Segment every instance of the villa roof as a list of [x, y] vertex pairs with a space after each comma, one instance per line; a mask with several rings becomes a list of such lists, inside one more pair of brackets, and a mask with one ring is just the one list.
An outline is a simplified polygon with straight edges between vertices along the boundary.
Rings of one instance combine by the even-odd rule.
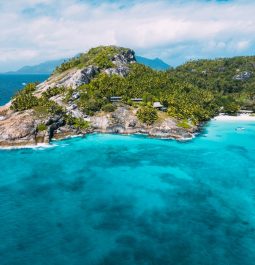
[[117, 96], [114, 96], [110, 97], [110, 99], [121, 99], [123, 97]]
[[130, 100], [135, 101], [142, 101], [144, 99], [140, 98], [133, 98]]
[[153, 105], [154, 108], [160, 108], [164, 106], [159, 102], [154, 102]]
[[253, 113], [253, 111], [251, 110], [240, 110], [237, 112], [242, 113]]

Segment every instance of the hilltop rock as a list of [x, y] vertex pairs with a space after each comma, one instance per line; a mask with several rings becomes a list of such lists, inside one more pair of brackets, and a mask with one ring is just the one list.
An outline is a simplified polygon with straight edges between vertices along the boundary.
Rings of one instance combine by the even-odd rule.
[[126, 50], [121, 52], [113, 57], [112, 62], [117, 66], [121, 66], [126, 64], [135, 63], [136, 63], [135, 54], [135, 52], [133, 50], [129, 49]]

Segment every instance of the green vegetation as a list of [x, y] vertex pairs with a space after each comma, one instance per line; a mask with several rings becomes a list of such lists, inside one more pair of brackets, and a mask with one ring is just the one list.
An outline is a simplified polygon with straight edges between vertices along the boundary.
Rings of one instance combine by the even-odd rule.
[[[78, 105], [86, 114], [91, 115], [100, 110], [109, 111], [113, 110], [109, 105], [111, 96], [121, 96], [124, 103], [137, 107], [139, 105], [132, 102], [130, 98], [139, 97], [143, 98], [143, 104], [147, 103], [151, 104], [156, 101], [160, 101], [164, 106], [168, 108], [168, 115], [182, 120], [190, 120], [195, 124], [209, 119], [221, 111], [231, 114], [235, 114], [241, 107], [255, 110], [255, 76], [254, 72], [255, 66], [255, 57], [237, 57], [229, 59], [204, 60], [190, 61], [179, 67], [165, 71], [155, 71], [143, 65], [137, 64], [130, 65], [130, 73], [126, 78], [116, 75], [111, 76], [101, 73], [96, 76], [89, 85], [84, 85], [79, 88], [82, 97], [78, 101]], [[69, 67], [81, 67], [93, 64], [97, 65], [101, 68], [105, 68], [112, 67], [111, 59], [116, 54], [127, 51], [127, 49], [110, 46], [108, 47], [100, 47], [92, 49], [87, 53], [82, 55], [78, 58], [72, 59], [69, 64], [63, 65], [65, 70]], [[56, 71], [62, 71], [60, 68]]]
[[100, 69], [113, 67], [114, 65], [112, 62], [112, 57], [113, 59], [114, 55], [128, 51], [128, 50], [129, 49], [112, 46], [101, 46], [94, 48], [90, 49], [87, 53], [84, 53], [65, 62], [58, 67], [56, 68], [55, 73], [60, 73], [74, 67], [80, 68], [85, 67], [90, 65], [94, 65], [100, 68]]
[[42, 123], [37, 126], [37, 130], [41, 132], [41, 131], [45, 131], [47, 128], [48, 127], [44, 124]]
[[[65, 103], [71, 101], [75, 104], [87, 115], [94, 115], [97, 111], [113, 112], [116, 108], [116, 103], [112, 103], [110, 99], [114, 96], [122, 97], [122, 102], [139, 109], [137, 113], [138, 119], [147, 124], [151, 124], [156, 121], [158, 117], [158, 113], [152, 106], [154, 102], [159, 101], [167, 110], [166, 115], [179, 119], [178, 127], [188, 128], [192, 124], [198, 124], [203, 121], [207, 120], [221, 112], [228, 113], [234, 115], [241, 108], [251, 109], [255, 111], [255, 57], [238, 57], [229, 59], [204, 60], [190, 61], [181, 66], [164, 71], [156, 71], [143, 65], [137, 64], [129, 64], [129, 73], [125, 78], [118, 75], [108, 75], [102, 71], [93, 78], [90, 83], [78, 87], [75, 93], [79, 92], [79, 98], [72, 100], [73, 90], [66, 88], [51, 88], [42, 93], [41, 97], [37, 98], [34, 94], [35, 90], [35, 84], [29, 84], [14, 97], [11, 108], [16, 111], [30, 109], [34, 109], [39, 116], [57, 114], [65, 112], [58, 104], [50, 100], [54, 96], [61, 94], [64, 98]], [[74, 67], [79, 68], [91, 65], [95, 65], [102, 69], [113, 67], [113, 58], [118, 54], [125, 54], [128, 49], [111, 46], [104, 47], [100, 46], [89, 51], [64, 63], [55, 70], [55, 74], [63, 72]], [[78, 128], [86, 128], [87, 124], [82, 124], [81, 120], [69, 120], [68, 124]], [[142, 102], [136, 103], [131, 100], [133, 98], [142, 98]]]
[[153, 107], [149, 106], [144, 106], [146, 107], [141, 107], [137, 112], [137, 116], [140, 121], [148, 125], [152, 125], [158, 118], [157, 112]]
[[110, 103], [107, 104], [102, 107], [102, 109], [103, 111], [108, 112], [113, 112], [116, 108], [116, 106]]
[[54, 88], [50, 88], [45, 91], [42, 93], [42, 97], [46, 98], [44, 99], [49, 99], [54, 96], [61, 94], [65, 91], [65, 88], [61, 87], [52, 87]]
[[34, 106], [38, 105], [38, 101], [36, 97], [32, 94], [36, 89], [36, 85], [35, 83], [31, 83], [31, 84], [26, 85], [22, 90], [18, 91], [16, 95], [13, 97], [12, 102], [11, 109], [15, 111], [21, 111], [33, 108]]
[[89, 129], [90, 125], [89, 122], [84, 120], [85, 119], [79, 118], [75, 118], [70, 115], [66, 115], [65, 118], [66, 123], [71, 126], [72, 126], [77, 129], [81, 130], [85, 130]]
[[[213, 92], [214, 95], [219, 95], [220, 98], [227, 96], [229, 101], [232, 101], [231, 105], [231, 109], [238, 110], [239, 107], [252, 109], [255, 103], [255, 89], [254, 91], [255, 83], [255, 56], [248, 56], [244, 57], [225, 58], [212, 60], [200, 60], [188, 62], [174, 69], [168, 71], [172, 80], [185, 80], [202, 90], [207, 90]], [[227, 105], [225, 109], [228, 109]]]
[[190, 119], [195, 123], [208, 119], [216, 114], [219, 109], [219, 105], [217, 105], [217, 93], [207, 90], [202, 90], [195, 86], [185, 81], [179, 80], [172, 80], [169, 72], [165, 72], [155, 71], [142, 65], [134, 64], [130, 66], [130, 72], [128, 76], [124, 78], [117, 75], [109, 76], [103, 73], [98, 74], [89, 84], [79, 87], [80, 97], [77, 101], [78, 106], [87, 114], [91, 115], [100, 110], [104, 110], [106, 105], [107, 107], [110, 102], [110, 97], [115, 96], [122, 96], [122, 102], [139, 107], [139, 104], [134, 103], [130, 100], [137, 97], [144, 99], [142, 105], [147, 103], [151, 105], [156, 101], [160, 101], [163, 105], [169, 109], [168, 114], [173, 117], [184, 119]]
[[[36, 89], [36, 83], [32, 83], [27, 85], [24, 89], [18, 92], [13, 98], [12, 104], [11, 105], [11, 109], [15, 111], [22, 111], [30, 109], [34, 109], [35, 112], [38, 117], [45, 117], [49, 115], [62, 114], [64, 111], [62, 107], [53, 101], [49, 100], [52, 90], [50, 89], [47, 91], [42, 93], [42, 95], [40, 98], [33, 95], [33, 91], [34, 93]], [[56, 90], [59, 91], [61, 90], [57, 89], [53, 91], [56, 96]]]
[[178, 125], [176, 126], [186, 129], [190, 129], [191, 127], [188, 122], [187, 120], [182, 120], [176, 124]]

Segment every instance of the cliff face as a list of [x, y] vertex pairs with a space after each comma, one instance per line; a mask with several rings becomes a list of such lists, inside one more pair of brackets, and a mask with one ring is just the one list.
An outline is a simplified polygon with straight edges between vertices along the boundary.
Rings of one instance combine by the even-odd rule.
[[169, 118], [155, 122], [155, 124], [151, 125], [145, 125], [139, 121], [136, 115], [137, 110], [132, 108], [128, 106], [123, 105], [118, 107], [113, 113], [105, 115], [97, 115], [89, 118], [93, 131], [97, 132], [110, 133], [133, 134], [147, 134], [152, 137], [169, 138], [180, 139], [191, 138], [195, 128], [188, 131], [178, 127], [173, 119]]
[[[61, 138], [76, 134], [97, 132], [102, 133], [112, 133], [131, 134], [138, 133], [147, 134], [153, 137], [173, 138], [178, 139], [191, 138], [197, 127], [193, 127], [189, 130], [178, 127], [175, 120], [168, 117], [161, 118], [152, 125], [147, 125], [140, 122], [136, 116], [137, 108], [131, 107], [122, 103], [116, 103], [115, 109], [112, 113], [108, 113], [101, 111], [97, 112], [93, 115], [87, 115], [79, 108], [75, 102], [80, 96], [77, 88], [82, 85], [89, 84], [96, 75], [100, 73], [104, 73], [108, 75], [117, 75], [124, 77], [128, 75], [130, 69], [130, 65], [136, 63], [133, 50], [126, 49], [111, 57], [111, 66], [104, 68], [94, 65], [72, 67], [62, 72], [55, 73], [47, 80], [37, 86], [33, 94], [37, 98], [42, 97], [42, 94], [52, 88], [71, 89], [72, 94], [67, 102], [61, 94], [50, 96], [49, 100], [55, 102], [65, 110], [64, 113], [44, 116], [45, 117], [38, 116], [35, 110], [31, 109], [20, 111], [15, 111], [10, 108], [11, 102], [0, 108], [0, 146], [8, 146], [35, 145], [39, 143], [48, 143], [53, 138]], [[90, 128], [81, 129], [66, 122], [66, 114], [73, 118], [89, 122]], [[42, 123], [44, 128], [39, 128]]]

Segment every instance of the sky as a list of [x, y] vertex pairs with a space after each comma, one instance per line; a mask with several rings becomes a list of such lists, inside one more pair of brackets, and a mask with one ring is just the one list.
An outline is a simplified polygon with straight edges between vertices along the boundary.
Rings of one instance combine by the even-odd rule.
[[255, 41], [255, 0], [210, 0], [136, 0], [111, 1], [83, 0], [14, 0], [8, 1], [0, 0], [0, 72], [14, 70], [26, 65], [32, 65], [49, 60], [71, 57], [92, 47], [100, 45], [116, 45], [134, 49], [136, 54], [150, 58], [159, 57], [172, 66], [181, 64], [188, 60], [204, 58], [227, 57], [242, 55], [254, 55]]

